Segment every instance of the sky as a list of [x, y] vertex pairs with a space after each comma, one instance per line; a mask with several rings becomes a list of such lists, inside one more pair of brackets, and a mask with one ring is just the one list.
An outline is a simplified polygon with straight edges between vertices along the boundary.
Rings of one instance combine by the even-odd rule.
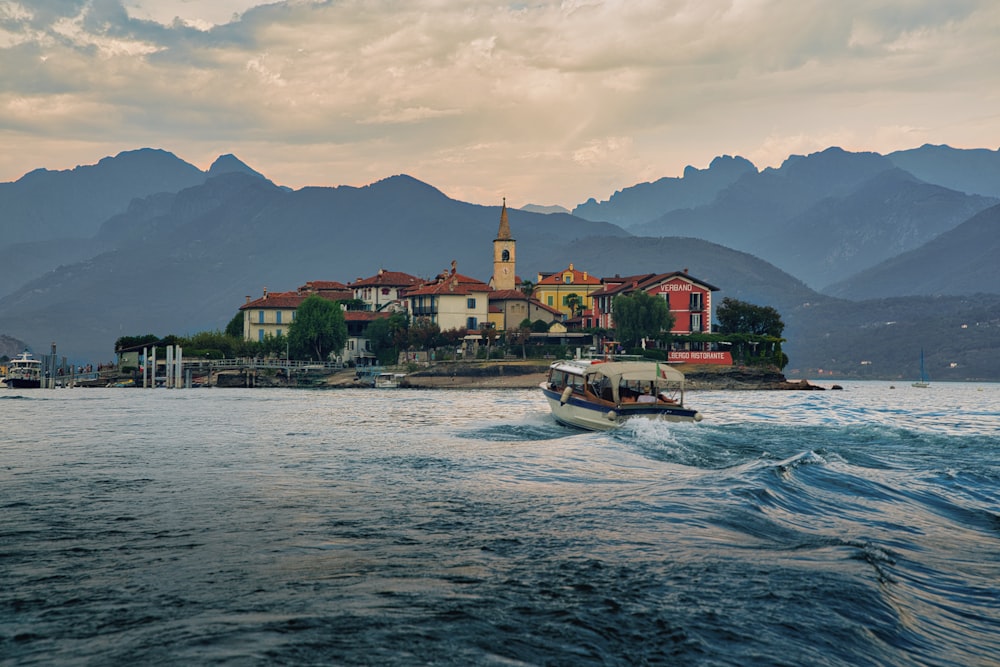
[[1000, 144], [1000, 3], [994, 0], [529, 0], [523, 2], [439, 0], [290, 0], [266, 3], [250, 0], [0, 0], [0, 182], [14, 181], [35, 168], [70, 169], [127, 150], [161, 148], [205, 170], [218, 155], [232, 153], [274, 182], [291, 187], [367, 184], [397, 174], [408, 174], [459, 200], [488, 205], [576, 205], [642, 182], [680, 175], [687, 166], [703, 169], [718, 155], [741, 155], [760, 168], [779, 166], [789, 155], [813, 153], [831, 146], [883, 153], [931, 144], [996, 149]]

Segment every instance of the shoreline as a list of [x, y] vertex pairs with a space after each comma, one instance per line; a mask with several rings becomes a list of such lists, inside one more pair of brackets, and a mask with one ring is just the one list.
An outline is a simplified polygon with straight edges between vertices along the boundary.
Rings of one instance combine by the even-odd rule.
[[[399, 389], [535, 389], [546, 380], [550, 361], [526, 360], [468, 362], [440, 362], [419, 367], [407, 366], [385, 367], [386, 372], [404, 373]], [[789, 380], [778, 370], [749, 367], [726, 367], [707, 365], [670, 365], [685, 374], [685, 388], [690, 391], [709, 390], [774, 390], [812, 391], [842, 388], [836, 384], [826, 387], [813, 384], [807, 380]], [[296, 373], [289, 379], [280, 371], [245, 368], [221, 371], [213, 374], [211, 386], [223, 388], [284, 388], [327, 389], [370, 388], [370, 384], [358, 376], [356, 369], [351, 368], [338, 371]], [[87, 386], [110, 386], [114, 379], [105, 378], [104, 382]]]
[[[402, 366], [393, 370], [407, 373], [401, 382], [400, 388], [417, 389], [534, 389], [544, 382], [547, 376], [549, 362], [542, 363], [521, 361], [495, 362], [460, 362], [442, 363], [408, 372]], [[742, 367], [726, 367], [684, 364], [672, 365], [686, 375], [686, 390], [768, 390], [821, 391], [828, 388], [812, 384], [807, 380], [788, 380], [777, 370]], [[362, 387], [367, 385], [356, 379], [352, 369], [330, 377], [322, 386], [333, 388]]]

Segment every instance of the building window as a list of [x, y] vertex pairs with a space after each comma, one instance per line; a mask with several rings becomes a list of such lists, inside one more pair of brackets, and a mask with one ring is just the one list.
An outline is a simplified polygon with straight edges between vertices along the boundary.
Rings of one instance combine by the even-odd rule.
[[690, 303], [689, 310], [696, 311], [701, 311], [703, 308], [703, 294], [699, 292], [695, 292], [690, 295]]
[[691, 328], [690, 329], [692, 333], [702, 332], [702, 313], [692, 313], [690, 317]]
[[477, 299], [469, 297], [471, 298], [467, 298], [467, 308], [470, 309], [475, 309], [476, 307], [476, 300]]
[[472, 330], [476, 330], [478, 327], [477, 318], [473, 317], [467, 317], [467, 329]]
[[548, 296], [547, 299], [547, 305], [549, 306], [553, 306], [553, 296]]
[[265, 323], [265, 313], [262, 309], [261, 311], [259, 311], [258, 319], [258, 323], [261, 324]]
[[258, 332], [258, 340], [259, 342], [263, 342], [265, 337], [265, 334], [264, 329], [259, 329]]
[[503, 262], [507, 262], [510, 261], [510, 253], [508, 249], [504, 249], [502, 252], [501, 258]]
[[277, 312], [276, 310], [276, 318], [275, 323], [277, 324], [281, 324], [282, 322], [282, 311], [278, 310]]
[[355, 341], [352, 339], [348, 341], [348, 349], [352, 352], [355, 348]]
[[281, 337], [283, 334], [282, 330], [279, 328], [280, 329], [276, 329], [275, 336], [277, 337]]
[[563, 278], [565, 284], [570, 284], [572, 281], [572, 275], [570, 274], [566, 274]]

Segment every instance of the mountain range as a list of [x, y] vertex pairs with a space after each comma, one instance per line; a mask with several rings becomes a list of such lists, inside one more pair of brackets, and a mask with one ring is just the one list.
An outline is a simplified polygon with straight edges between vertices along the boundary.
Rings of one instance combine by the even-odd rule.
[[[744, 158], [721, 156], [705, 170], [687, 169], [682, 177], [635, 185], [600, 203], [592, 198], [569, 213], [538, 206], [509, 211], [511, 230], [518, 243], [518, 274], [533, 281], [539, 271], [557, 271], [572, 263], [598, 277], [688, 269], [691, 274], [721, 288], [715, 300], [727, 296], [777, 308], [785, 320], [790, 373], [904, 377], [915, 374], [914, 360], [923, 346], [934, 379], [1000, 379], [1000, 361], [990, 354], [1000, 346], [1000, 270], [994, 265], [1000, 232], [1000, 159], [997, 152], [927, 146], [886, 156], [831, 149], [807, 156], [791, 156], [781, 167], [759, 171]], [[205, 172], [163, 150], [139, 149], [68, 171], [37, 170], [0, 187], [4, 247], [0, 248], [0, 335], [12, 336], [42, 351], [55, 339], [64, 355], [92, 361], [109, 359], [120, 335], [187, 333], [224, 327], [247, 297], [265, 290], [291, 290], [310, 280], [351, 281], [385, 268], [431, 278], [456, 260], [461, 272], [488, 280], [500, 209], [452, 200], [432, 186], [401, 174], [361, 187], [309, 187], [294, 191], [276, 184], [231, 155], [222, 156]]]

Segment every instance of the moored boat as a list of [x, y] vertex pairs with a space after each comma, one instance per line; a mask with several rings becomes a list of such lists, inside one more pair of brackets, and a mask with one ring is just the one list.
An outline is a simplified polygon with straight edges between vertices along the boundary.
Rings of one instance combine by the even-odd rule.
[[701, 422], [702, 414], [684, 406], [684, 374], [674, 368], [650, 361], [606, 361], [577, 359], [551, 363], [546, 381], [540, 385], [555, 419], [563, 424], [589, 430], [611, 430], [634, 418], [640, 418], [676, 422]]
[[916, 388], [930, 388], [930, 381], [925, 369], [924, 360], [924, 352], [921, 348], [920, 361], [920, 379], [917, 381], [912, 383], [912, 386]]
[[6, 387], [17, 388], [40, 388], [41, 384], [41, 361], [33, 358], [30, 353], [26, 352], [10, 360], [8, 364], [7, 375], [5, 381]]
[[373, 375], [372, 384], [373, 388], [398, 388], [402, 379], [406, 375], [403, 373], [399, 373], [384, 372]]

